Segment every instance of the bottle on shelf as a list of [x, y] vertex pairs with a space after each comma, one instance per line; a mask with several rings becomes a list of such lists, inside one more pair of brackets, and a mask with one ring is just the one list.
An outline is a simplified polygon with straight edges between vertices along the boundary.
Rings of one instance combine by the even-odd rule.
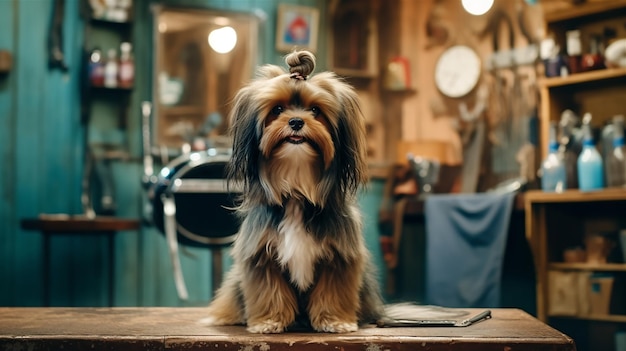
[[89, 70], [88, 68], [89, 76], [89, 81], [92, 86], [103, 86], [104, 82], [104, 65], [102, 57], [102, 53], [100, 49], [96, 48], [97, 49], [92, 50], [89, 56]]
[[575, 189], [579, 187], [577, 167], [577, 161], [582, 149], [582, 139], [580, 131], [577, 127], [579, 123], [580, 119], [572, 110], [567, 109], [562, 112], [559, 124], [560, 129], [559, 146], [559, 152], [565, 165], [566, 173], [566, 189]]
[[118, 85], [118, 78], [119, 64], [117, 58], [117, 53], [115, 49], [109, 49], [107, 55], [107, 59], [104, 68], [104, 86], [108, 88], [116, 88]]
[[581, 70], [586, 71], [596, 70], [605, 68], [604, 62], [603, 51], [601, 40], [601, 37], [598, 35], [592, 35], [589, 43], [590, 45], [590, 51], [582, 56], [581, 65]]
[[562, 155], [559, 151], [559, 145], [557, 141], [557, 126], [556, 122], [552, 122], [550, 126], [549, 143], [549, 148], [547, 157], [543, 161], [541, 167], [542, 172], [541, 183], [542, 190], [548, 192], [561, 192], [566, 189], [567, 185], [566, 178], [566, 170], [564, 161]]
[[568, 57], [568, 67], [571, 74], [579, 73], [581, 70], [581, 59], [582, 55], [581, 32], [580, 30], [571, 30], [566, 32], [566, 49]]
[[555, 41], [554, 37], [550, 36], [541, 41], [540, 46], [540, 56], [545, 68], [544, 73], [546, 77], [568, 76], [569, 72], [565, 58], [560, 54], [561, 48]]
[[123, 42], [120, 46], [120, 57], [118, 73], [118, 80], [119, 86], [125, 88], [129, 88], [133, 86], [134, 80], [134, 61], [132, 55], [132, 47], [131, 43], [127, 42]]
[[590, 113], [586, 113], [583, 118], [582, 130], [583, 132], [583, 148], [577, 160], [579, 188], [582, 191], [589, 191], [598, 190], [604, 188], [604, 171], [602, 158], [595, 146], [591, 124], [592, 117]]
[[624, 137], [624, 115], [618, 115], [613, 118], [613, 148], [608, 154], [606, 160], [606, 171], [607, 187], [622, 187], [626, 186], [626, 149]]
[[[605, 124], [601, 131], [598, 143], [600, 152], [603, 160], [607, 160], [610, 154], [613, 150], [614, 126], [612, 119], [604, 122]], [[606, 168], [606, 161], [605, 166]]]

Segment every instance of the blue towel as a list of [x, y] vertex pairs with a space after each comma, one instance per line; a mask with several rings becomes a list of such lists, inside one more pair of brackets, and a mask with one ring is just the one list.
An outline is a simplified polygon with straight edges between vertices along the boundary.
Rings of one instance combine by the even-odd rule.
[[434, 305], [461, 308], [484, 307], [500, 307], [500, 286], [503, 258], [515, 193], [480, 193], [478, 194], [462, 194], [430, 195], [425, 202], [426, 240], [426, 303]]

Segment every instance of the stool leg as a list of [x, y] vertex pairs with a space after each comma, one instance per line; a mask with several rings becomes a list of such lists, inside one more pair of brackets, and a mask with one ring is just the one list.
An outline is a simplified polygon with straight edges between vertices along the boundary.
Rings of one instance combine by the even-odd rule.
[[109, 282], [108, 291], [108, 297], [109, 307], [114, 307], [114, 278], [115, 262], [114, 239], [114, 233], [110, 233], [107, 235], [108, 243], [108, 254], [109, 258], [108, 277]]
[[51, 251], [50, 253], [51, 247], [50, 239], [51, 233], [43, 232], [43, 253], [42, 268], [43, 282], [44, 286], [43, 293], [44, 307], [51, 307], [51, 295], [50, 291], [51, 277]]
[[214, 293], [220, 286], [222, 281], [222, 253], [221, 248], [211, 248], [212, 264], [211, 270], [212, 274], [212, 288]]

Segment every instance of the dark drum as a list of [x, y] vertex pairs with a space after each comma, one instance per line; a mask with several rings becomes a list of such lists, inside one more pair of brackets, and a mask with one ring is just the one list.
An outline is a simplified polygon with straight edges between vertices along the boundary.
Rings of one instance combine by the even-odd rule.
[[238, 193], [231, 191], [227, 187], [225, 176], [225, 167], [230, 157], [229, 150], [210, 149], [202, 152], [195, 152], [178, 157], [161, 170], [151, 198], [153, 206], [153, 221], [163, 234], [167, 233], [168, 213], [175, 216], [175, 221], [171, 221], [172, 229], [175, 222], [178, 242], [184, 245], [200, 247], [219, 247], [231, 244], [235, 237], [240, 224], [233, 210]]

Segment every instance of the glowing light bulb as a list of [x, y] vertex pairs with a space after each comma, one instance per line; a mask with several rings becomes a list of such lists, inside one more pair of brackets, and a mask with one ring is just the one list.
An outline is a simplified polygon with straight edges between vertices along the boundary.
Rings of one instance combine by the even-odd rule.
[[224, 54], [232, 51], [236, 44], [237, 40], [237, 33], [231, 26], [226, 26], [221, 28], [211, 31], [208, 37], [208, 42], [212, 49], [218, 53]]
[[473, 15], [479, 16], [484, 14], [489, 11], [489, 9], [493, 6], [494, 0], [462, 0], [462, 5], [465, 10], [469, 13]]

